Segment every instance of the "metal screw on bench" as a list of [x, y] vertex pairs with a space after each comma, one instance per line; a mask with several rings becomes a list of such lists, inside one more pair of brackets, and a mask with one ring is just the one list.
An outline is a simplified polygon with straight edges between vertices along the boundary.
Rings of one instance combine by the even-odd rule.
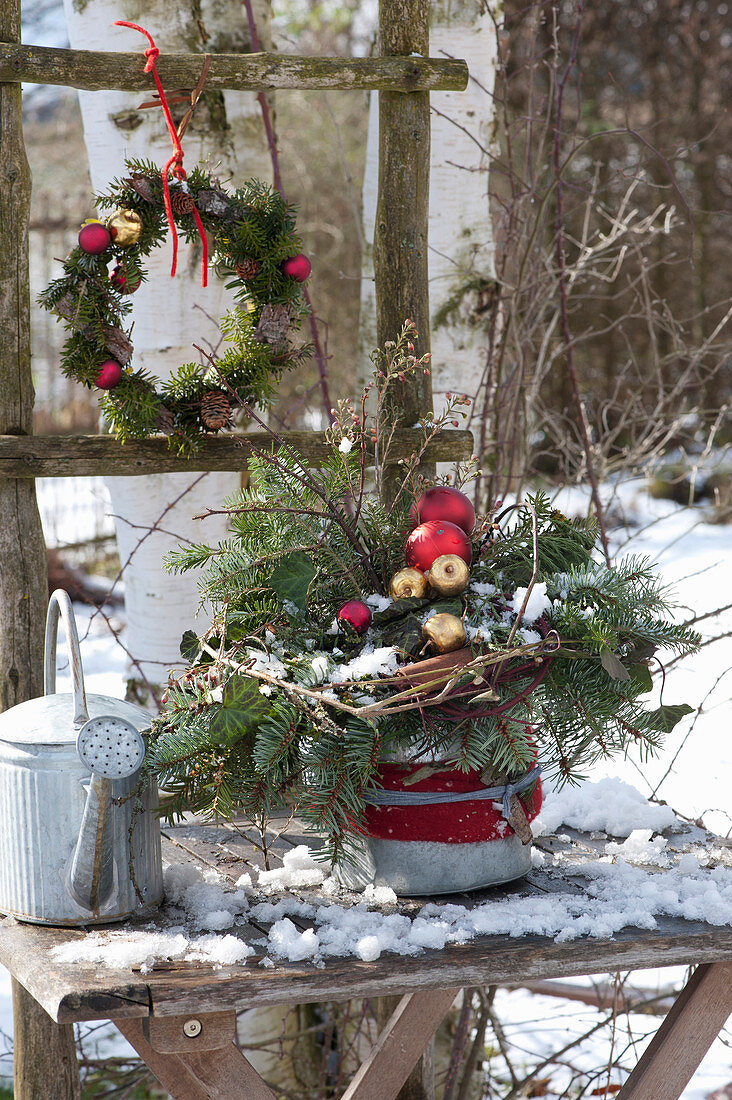
[[196, 1037], [202, 1032], [202, 1026], [201, 1021], [195, 1018], [191, 1018], [184, 1023], [183, 1027], [183, 1031], [186, 1036], [191, 1038]]

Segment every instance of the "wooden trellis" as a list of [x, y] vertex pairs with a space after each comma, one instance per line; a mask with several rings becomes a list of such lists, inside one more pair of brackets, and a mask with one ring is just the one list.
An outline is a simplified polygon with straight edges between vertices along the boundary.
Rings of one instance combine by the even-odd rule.
[[[127, 442], [123, 447], [110, 436], [34, 437], [32, 433], [33, 389], [30, 362], [28, 235], [31, 183], [22, 130], [20, 82], [63, 85], [81, 89], [142, 90], [151, 86], [140, 65], [140, 55], [37, 47], [20, 43], [20, 0], [0, 0], [0, 711], [42, 693], [42, 637], [47, 597], [45, 550], [35, 494], [34, 477], [136, 474], [182, 470], [238, 470], [246, 465], [246, 450], [235, 437], [212, 438], [192, 463], [171, 456], [164, 439]], [[467, 65], [461, 60], [428, 58], [428, 0], [380, 0], [380, 57], [356, 59], [282, 56], [277, 54], [213, 55], [207, 85], [217, 89], [263, 91], [277, 89], [377, 90], [380, 94], [379, 193], [374, 246], [378, 343], [397, 332], [408, 315], [418, 324], [421, 354], [429, 349], [427, 245], [430, 139], [429, 91], [465, 89], [468, 81]], [[14, 983], [16, 1026], [16, 1097], [20, 1100], [52, 1095], [60, 1100], [79, 1095], [71, 1032], [52, 1023], [18, 984]], [[432, 409], [431, 379], [423, 376], [401, 387], [395, 399], [407, 426]], [[163, 55], [157, 63], [163, 83], [175, 87], [194, 85], [200, 72], [200, 54]], [[428, 461], [466, 459], [473, 449], [470, 432], [449, 431], [433, 443], [426, 457]], [[319, 433], [292, 433], [291, 437], [316, 466], [326, 449]], [[405, 427], [400, 433], [395, 456], [410, 454], [421, 435]]]
[[[3, 565], [0, 583], [0, 709], [40, 693], [42, 609], [46, 600], [42, 540], [32, 480], [37, 476], [127, 475], [186, 470], [238, 470], [245, 465], [245, 450], [235, 437], [211, 439], [192, 463], [170, 455], [164, 439], [127, 442], [123, 447], [110, 437], [32, 437], [27, 244], [30, 179], [22, 135], [20, 82], [59, 84], [84, 89], [145, 89], [150, 78], [140, 70], [139, 54], [53, 49], [20, 44], [20, 0], [0, 0], [0, 285], [0, 551]], [[429, 90], [461, 90], [467, 86], [468, 70], [463, 60], [428, 58], [428, 0], [383, 0], [380, 12], [380, 56], [372, 58], [316, 58], [265, 54], [213, 56], [208, 80], [211, 87], [234, 90], [305, 89], [375, 89], [380, 91], [379, 197], [374, 246], [378, 341], [382, 343], [399, 329], [406, 315], [415, 319], [421, 335], [419, 352], [429, 348], [429, 310], [427, 276], [427, 231], [429, 176]], [[431, 381], [426, 376], [402, 386], [395, 399], [408, 425], [432, 409]], [[200, 66], [199, 54], [161, 56], [158, 69], [165, 84], [181, 87], [196, 80]], [[427, 460], [467, 458], [473, 448], [470, 432], [447, 432], [431, 446]], [[325, 452], [322, 435], [304, 432], [296, 440], [315, 464]], [[401, 454], [412, 452], [418, 435], [404, 428], [399, 441]]]

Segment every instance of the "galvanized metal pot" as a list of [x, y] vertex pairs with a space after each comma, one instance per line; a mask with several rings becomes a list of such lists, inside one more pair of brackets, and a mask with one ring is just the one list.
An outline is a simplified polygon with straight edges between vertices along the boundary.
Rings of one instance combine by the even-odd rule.
[[[118, 921], [160, 903], [163, 893], [159, 820], [154, 811], [158, 792], [151, 782], [136, 796], [144, 748], [142, 732], [150, 726], [150, 716], [140, 707], [108, 696], [86, 695], [77, 628], [68, 595], [59, 589], [51, 596], [46, 627], [45, 696], [19, 704], [0, 716], [0, 911], [24, 921], [71, 926]], [[59, 617], [64, 621], [74, 691], [68, 695], [55, 693], [56, 648]]]

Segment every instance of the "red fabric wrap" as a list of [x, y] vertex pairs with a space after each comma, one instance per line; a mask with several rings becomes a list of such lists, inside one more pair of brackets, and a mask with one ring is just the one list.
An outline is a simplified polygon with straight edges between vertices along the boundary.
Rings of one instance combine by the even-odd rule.
[[[434, 841], [454, 844], [503, 839], [513, 834], [513, 830], [501, 813], [500, 800], [483, 799], [421, 806], [367, 806], [365, 820], [370, 835], [378, 839], [391, 840]], [[412, 792], [452, 792], [459, 794], [499, 785], [483, 783], [475, 770], [467, 773], [449, 770], [437, 773], [404, 787], [403, 779], [419, 770], [423, 765], [407, 767], [394, 764], [382, 764], [379, 772], [384, 790], [406, 790]], [[537, 780], [532, 792], [519, 795], [529, 820], [533, 820], [539, 813], [542, 802], [541, 779]]]

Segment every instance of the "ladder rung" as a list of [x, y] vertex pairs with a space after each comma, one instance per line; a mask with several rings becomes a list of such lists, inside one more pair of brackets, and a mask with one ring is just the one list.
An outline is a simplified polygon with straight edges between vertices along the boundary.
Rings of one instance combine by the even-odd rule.
[[[298, 56], [272, 53], [213, 54], [206, 87], [219, 89], [265, 91], [270, 89], [325, 90], [382, 90], [402, 92], [465, 90], [469, 75], [466, 62], [459, 59], [440, 59], [411, 56], [355, 58]], [[143, 53], [89, 51], [54, 48], [20, 44], [0, 43], [0, 81], [60, 85], [87, 90], [106, 90], [149, 91], [152, 85], [150, 75], [143, 72]], [[164, 85], [193, 88], [201, 74], [203, 54], [163, 54], [156, 63]]]

